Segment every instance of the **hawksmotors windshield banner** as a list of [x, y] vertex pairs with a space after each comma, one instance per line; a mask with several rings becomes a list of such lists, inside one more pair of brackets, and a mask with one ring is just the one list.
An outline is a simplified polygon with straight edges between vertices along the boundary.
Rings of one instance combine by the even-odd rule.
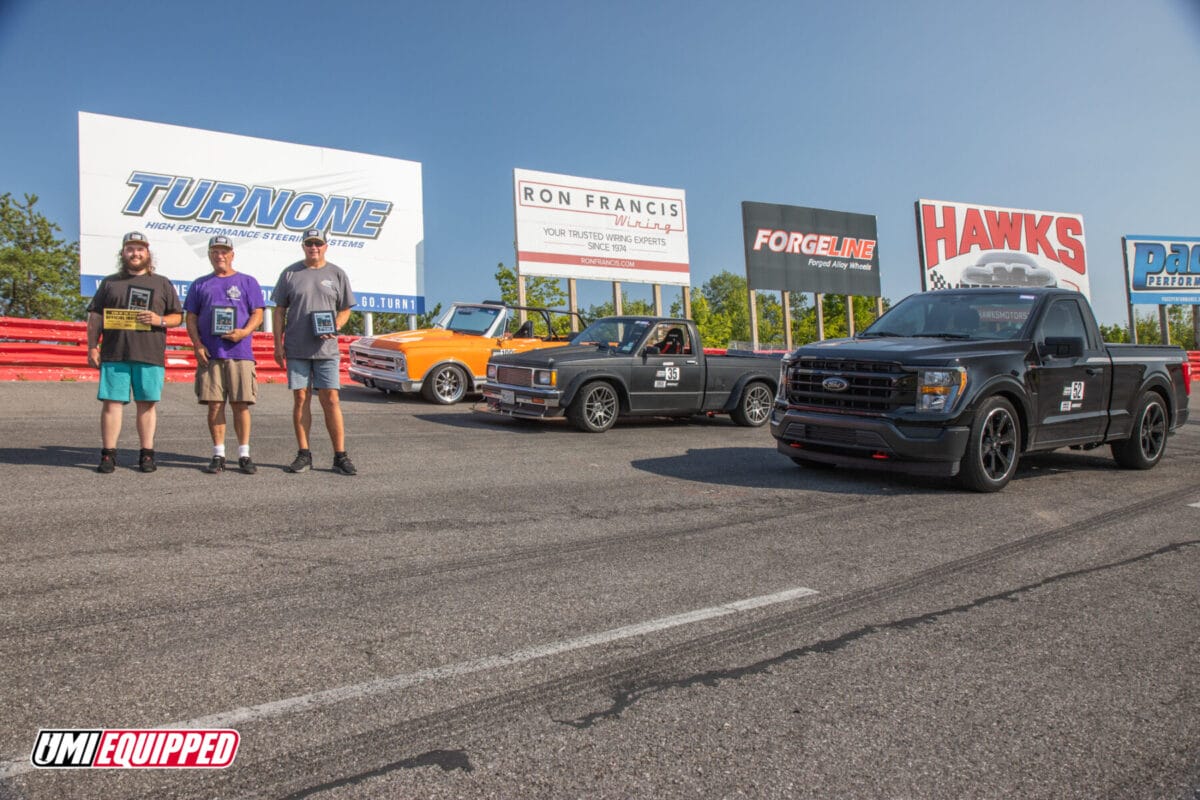
[[1081, 214], [995, 207], [975, 204], [921, 199], [916, 202], [916, 218], [923, 290], [981, 287], [1058, 287], [1076, 290], [1090, 297], [1087, 268], [1083, 218]]
[[519, 275], [688, 286], [690, 282], [685, 193], [682, 189], [647, 186], [514, 169], [515, 218]]
[[357, 310], [411, 314], [424, 312], [422, 179], [420, 164], [411, 161], [81, 112], [79, 116], [81, 293], [93, 296], [101, 278], [115, 271], [123, 234], [134, 229], [146, 233], [158, 272], [171, 280], [183, 295], [193, 279], [211, 272], [206, 246], [211, 235], [227, 235], [234, 243], [236, 271], [253, 275], [262, 286], [267, 304], [281, 270], [302, 258], [301, 235], [309, 227], [325, 230], [329, 246], [325, 258], [346, 270], [357, 298]]

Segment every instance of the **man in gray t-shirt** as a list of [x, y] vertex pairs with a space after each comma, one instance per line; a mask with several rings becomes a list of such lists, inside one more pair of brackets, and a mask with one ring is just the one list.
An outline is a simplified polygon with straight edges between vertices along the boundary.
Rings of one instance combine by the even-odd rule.
[[334, 451], [333, 472], [354, 476], [356, 470], [345, 451], [343, 418], [340, 406], [339, 353], [337, 333], [346, 323], [356, 301], [347, 275], [340, 267], [325, 260], [328, 243], [326, 234], [318, 229], [308, 229], [302, 237], [304, 260], [284, 268], [273, 291], [274, 359], [279, 366], [287, 369], [289, 387], [293, 392], [293, 422], [299, 450], [288, 470], [295, 473], [307, 471], [313, 465], [309, 441], [312, 390], [316, 388]]

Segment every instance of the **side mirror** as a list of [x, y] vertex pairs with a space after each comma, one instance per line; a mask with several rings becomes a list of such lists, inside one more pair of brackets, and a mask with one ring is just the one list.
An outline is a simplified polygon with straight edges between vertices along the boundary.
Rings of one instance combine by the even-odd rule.
[[1047, 337], [1044, 341], [1038, 344], [1038, 354], [1044, 360], [1048, 358], [1079, 358], [1083, 356], [1084, 348], [1084, 340], [1079, 337]]

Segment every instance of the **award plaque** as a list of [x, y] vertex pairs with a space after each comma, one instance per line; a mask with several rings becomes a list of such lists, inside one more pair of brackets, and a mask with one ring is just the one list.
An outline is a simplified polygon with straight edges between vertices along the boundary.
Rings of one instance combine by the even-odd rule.
[[146, 288], [131, 286], [129, 289], [127, 308], [135, 310], [150, 310], [153, 294], [153, 290]]
[[335, 313], [331, 311], [316, 311], [311, 313], [313, 335], [319, 337], [336, 333], [335, 317]]
[[212, 332], [214, 336], [220, 337], [232, 333], [236, 328], [236, 312], [234, 307], [222, 306], [217, 306], [213, 308], [212, 321]]

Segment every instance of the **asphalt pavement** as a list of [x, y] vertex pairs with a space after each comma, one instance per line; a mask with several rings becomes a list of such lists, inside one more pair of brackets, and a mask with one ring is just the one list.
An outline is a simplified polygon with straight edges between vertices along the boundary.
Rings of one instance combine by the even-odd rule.
[[[128, 409], [115, 474], [97, 475], [99, 409], [93, 383], [0, 383], [0, 480], [5, 496], [0, 558], [0, 799], [77, 797], [552, 798], [1200, 798], [1200, 419], [1170, 440], [1164, 462], [1146, 473], [1119, 470], [1105, 448], [1029, 457], [1003, 493], [962, 493], [932, 479], [797, 467], [776, 452], [767, 430], [739, 428], [725, 418], [624, 421], [601, 436], [577, 433], [562, 421], [523, 422], [347, 386], [342, 398], [355, 477], [337, 475], [316, 405], [313, 472], [294, 476], [283, 469], [295, 454], [289, 392], [266, 385], [252, 419], [257, 475], [202, 473], [211, 451], [202, 411], [186, 385], [170, 385], [159, 411], [157, 473], [138, 473], [133, 408]], [[40, 729], [236, 728], [241, 744], [234, 765], [220, 770], [35, 770], [29, 757]]]

